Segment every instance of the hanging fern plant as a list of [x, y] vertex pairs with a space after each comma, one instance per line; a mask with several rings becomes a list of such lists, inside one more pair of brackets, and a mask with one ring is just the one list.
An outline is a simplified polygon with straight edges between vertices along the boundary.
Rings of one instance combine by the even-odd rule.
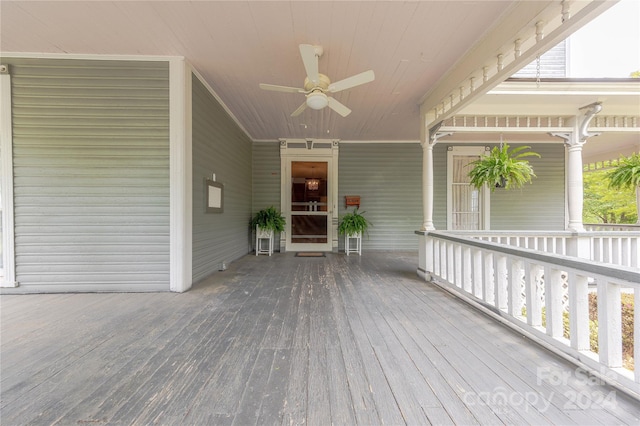
[[526, 183], [531, 183], [533, 177], [536, 177], [532, 167], [524, 157], [541, 157], [538, 153], [529, 150], [530, 146], [522, 146], [511, 149], [509, 145], [505, 143], [500, 147], [494, 147], [488, 156], [485, 156], [469, 164], [472, 168], [468, 175], [470, 179], [470, 184], [478, 189], [482, 188], [486, 183], [492, 192], [497, 188], [503, 188], [507, 189], [520, 188]]
[[631, 156], [627, 157], [622, 156], [619, 161], [618, 165], [613, 170], [606, 175], [609, 180], [609, 187], [615, 189], [631, 189], [640, 186], [640, 154], [634, 152]]
[[636, 205], [638, 213], [638, 224], [640, 224], [640, 154], [634, 153], [628, 157], [621, 156], [618, 165], [606, 175], [609, 181], [609, 187], [613, 189], [630, 189], [635, 188], [636, 192]]

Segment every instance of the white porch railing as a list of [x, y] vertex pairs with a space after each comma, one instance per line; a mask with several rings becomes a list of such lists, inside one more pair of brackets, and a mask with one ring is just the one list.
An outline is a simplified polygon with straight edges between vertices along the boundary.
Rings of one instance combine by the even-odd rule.
[[[640, 269], [617, 266], [556, 254], [548, 254], [540, 251], [484, 241], [444, 232], [428, 231], [416, 231], [420, 236], [419, 275], [449, 290], [504, 322], [528, 332], [530, 336], [571, 360], [578, 360], [600, 378], [640, 396], [640, 366], [635, 367], [635, 373], [622, 367], [621, 291], [633, 292], [635, 306], [640, 306]], [[590, 330], [588, 296], [590, 283], [597, 287], [598, 323], [598, 354], [590, 351]], [[640, 309], [634, 309], [634, 354], [640, 353]], [[564, 338], [563, 315], [569, 316], [569, 338]]]
[[640, 232], [640, 224], [606, 224], [602, 223], [600, 224], [584, 224], [585, 230], [588, 231], [615, 231], [613, 232], [623, 231]]
[[546, 252], [546, 253], [580, 257], [581, 258], [620, 266], [636, 268], [640, 267], [640, 226], [634, 232], [626, 230], [576, 233], [568, 231], [455, 231], [454, 234], [496, 243]]

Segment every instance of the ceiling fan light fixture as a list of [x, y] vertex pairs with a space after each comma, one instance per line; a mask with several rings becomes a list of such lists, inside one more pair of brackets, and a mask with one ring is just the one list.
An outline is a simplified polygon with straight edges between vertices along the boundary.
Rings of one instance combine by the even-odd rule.
[[308, 107], [315, 110], [319, 110], [325, 108], [328, 104], [328, 99], [326, 95], [321, 92], [317, 91], [311, 93], [307, 96], [306, 103]]

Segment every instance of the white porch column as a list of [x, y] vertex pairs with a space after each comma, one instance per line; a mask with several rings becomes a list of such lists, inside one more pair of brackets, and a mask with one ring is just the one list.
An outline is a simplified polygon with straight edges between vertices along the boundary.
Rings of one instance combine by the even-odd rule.
[[568, 154], [567, 177], [568, 215], [568, 229], [573, 231], [580, 232], [584, 231], [582, 216], [583, 210], [583, 176], [582, 147], [584, 143], [577, 140], [577, 135], [573, 131], [569, 140], [565, 140]]
[[584, 194], [582, 148], [588, 138], [598, 134], [588, 134], [587, 129], [591, 120], [602, 108], [601, 103], [595, 103], [581, 108], [581, 110], [586, 110], [586, 112], [577, 117], [575, 126], [573, 132], [559, 133], [551, 133], [552, 136], [556, 136], [564, 139], [568, 154], [567, 177], [568, 226], [568, 230], [579, 232], [584, 232], [583, 219], [583, 198]]
[[435, 144], [430, 141], [420, 142], [423, 150], [422, 182], [423, 194], [423, 224], [421, 230], [435, 230], [433, 222], [433, 199], [434, 195], [433, 174], [433, 148]]
[[433, 175], [433, 149], [440, 137], [452, 135], [452, 132], [439, 132], [442, 122], [440, 122], [426, 133], [426, 128], [421, 134], [421, 145], [423, 149], [422, 181], [423, 195], [423, 224], [421, 230], [423, 231], [436, 230], [433, 221], [434, 180]]

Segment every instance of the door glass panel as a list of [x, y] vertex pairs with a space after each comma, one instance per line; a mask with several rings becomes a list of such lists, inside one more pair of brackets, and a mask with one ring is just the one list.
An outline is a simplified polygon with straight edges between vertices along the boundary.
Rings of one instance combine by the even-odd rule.
[[328, 243], [328, 221], [327, 184], [328, 162], [292, 161], [291, 166], [291, 243]]
[[452, 164], [453, 176], [451, 192], [452, 196], [452, 226], [454, 230], [480, 230], [481, 211], [480, 206], [480, 191], [469, 184], [469, 180], [468, 173], [470, 169], [468, 164], [480, 158], [476, 156], [454, 155]]

